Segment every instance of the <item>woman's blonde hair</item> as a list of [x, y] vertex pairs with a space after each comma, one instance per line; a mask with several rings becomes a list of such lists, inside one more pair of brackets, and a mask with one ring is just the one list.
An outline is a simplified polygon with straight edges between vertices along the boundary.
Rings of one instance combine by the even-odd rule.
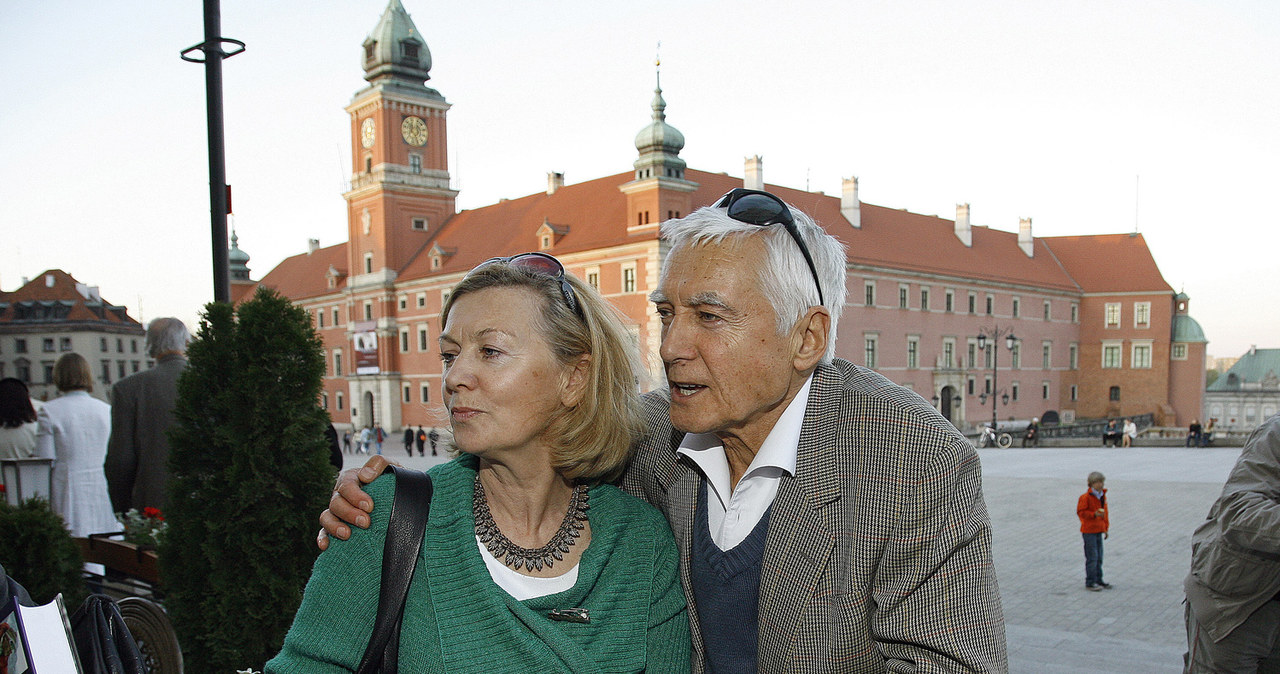
[[545, 440], [550, 446], [552, 467], [568, 479], [588, 482], [611, 481], [620, 475], [644, 427], [638, 391], [639, 359], [637, 349], [621, 321], [617, 311], [592, 287], [566, 272], [563, 276], [573, 290], [581, 317], [569, 307], [559, 280], [551, 276], [530, 272], [498, 261], [473, 270], [453, 289], [441, 312], [442, 331], [454, 304], [466, 294], [490, 288], [514, 287], [531, 289], [539, 295], [543, 307], [534, 323], [562, 366], [573, 364], [583, 355], [589, 356], [583, 392], [577, 405], [563, 410], [552, 418], [545, 432]]
[[58, 359], [54, 367], [53, 375], [54, 383], [57, 389], [64, 392], [78, 390], [93, 391], [93, 379], [91, 369], [87, 360], [83, 357], [76, 353], [67, 353]]

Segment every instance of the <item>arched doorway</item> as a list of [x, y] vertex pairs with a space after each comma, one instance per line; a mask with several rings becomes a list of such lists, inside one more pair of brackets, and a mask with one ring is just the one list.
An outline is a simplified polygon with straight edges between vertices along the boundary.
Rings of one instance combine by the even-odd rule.
[[363, 397], [362, 407], [360, 417], [360, 423], [361, 427], [372, 427], [374, 424], [374, 394], [370, 391], [366, 391]]
[[940, 411], [943, 416], [949, 421], [954, 421], [952, 412], [956, 411], [953, 406], [955, 396], [956, 398], [955, 389], [951, 386], [944, 386], [940, 393], [941, 402]]

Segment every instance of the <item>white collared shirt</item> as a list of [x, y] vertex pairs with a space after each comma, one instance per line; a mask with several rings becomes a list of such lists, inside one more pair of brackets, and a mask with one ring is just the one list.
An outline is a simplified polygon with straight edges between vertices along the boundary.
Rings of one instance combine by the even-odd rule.
[[713, 434], [686, 434], [677, 451], [692, 460], [708, 482], [708, 523], [713, 542], [723, 551], [731, 550], [746, 539], [772, 504], [783, 476], [795, 474], [799, 439], [812, 381], [811, 374], [773, 427], [735, 488], [730, 490], [730, 470], [722, 441]]

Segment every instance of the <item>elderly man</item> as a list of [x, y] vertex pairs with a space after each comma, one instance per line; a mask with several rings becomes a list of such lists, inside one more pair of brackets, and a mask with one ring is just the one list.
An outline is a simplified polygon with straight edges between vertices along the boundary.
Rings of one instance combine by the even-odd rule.
[[[681, 575], [690, 608], [695, 671], [754, 672], [1006, 671], [1007, 667], [1002, 615], [991, 557], [990, 524], [981, 493], [979, 461], [971, 445], [922, 398], [870, 371], [833, 357], [836, 325], [844, 302], [845, 255], [841, 244], [802, 214], [769, 193], [737, 189], [712, 206], [661, 226], [670, 247], [653, 300], [663, 325], [661, 350], [669, 388], [645, 395], [648, 434], [623, 479], [623, 487], [661, 508], [671, 525], [681, 553]], [[372, 505], [348, 473], [321, 521], [335, 536], [349, 533], [338, 518], [364, 525]], [[370, 461], [358, 478], [370, 480], [384, 464]]]
[[156, 362], [153, 368], [119, 380], [111, 390], [111, 408], [112, 428], [104, 467], [113, 507], [117, 512], [154, 507], [163, 511], [167, 502], [168, 463], [170, 450], [167, 433], [173, 422], [173, 411], [177, 397], [177, 382], [187, 364], [185, 352], [190, 335], [186, 326], [177, 318], [156, 318], [148, 326], [146, 337], [147, 354]]

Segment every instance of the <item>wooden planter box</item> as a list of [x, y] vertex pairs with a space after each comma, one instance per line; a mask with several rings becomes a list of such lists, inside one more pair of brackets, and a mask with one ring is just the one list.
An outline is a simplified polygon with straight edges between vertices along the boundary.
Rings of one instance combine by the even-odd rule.
[[86, 562], [102, 564], [107, 568], [152, 584], [159, 584], [160, 579], [157, 553], [154, 549], [123, 541], [97, 537], [94, 535], [87, 538], [74, 538]]

